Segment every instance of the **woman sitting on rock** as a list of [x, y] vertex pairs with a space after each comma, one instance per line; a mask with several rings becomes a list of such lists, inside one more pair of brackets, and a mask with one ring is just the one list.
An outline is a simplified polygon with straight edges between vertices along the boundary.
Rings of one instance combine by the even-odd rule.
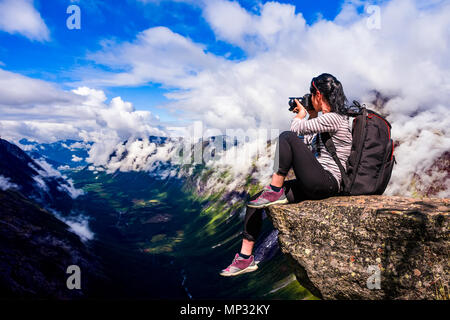
[[[334, 76], [324, 73], [312, 79], [310, 87], [311, 99], [314, 110], [307, 111], [296, 98], [295, 102], [297, 106], [294, 110], [297, 114], [291, 123], [290, 131], [286, 131], [280, 134], [277, 146], [277, 154], [275, 158], [274, 171], [270, 185], [265, 186], [261, 192], [253, 196], [247, 204], [242, 245], [240, 252], [236, 254], [231, 265], [221, 272], [221, 276], [233, 276], [254, 271], [258, 268], [252, 253], [255, 242], [261, 230], [263, 208], [276, 204], [294, 203], [308, 199], [316, 200], [330, 197], [336, 195], [340, 189], [341, 181], [341, 173], [336, 163], [325, 147], [319, 133], [329, 132], [336, 148], [338, 158], [344, 166], [350, 154], [352, 142], [352, 138], [346, 104], [346, 99], [342, 85]], [[286, 175], [292, 167], [297, 179], [285, 181]], [[304, 135], [304, 141], [297, 136]], [[309, 112], [309, 120], [304, 119]], [[319, 117], [318, 112], [323, 112]]]

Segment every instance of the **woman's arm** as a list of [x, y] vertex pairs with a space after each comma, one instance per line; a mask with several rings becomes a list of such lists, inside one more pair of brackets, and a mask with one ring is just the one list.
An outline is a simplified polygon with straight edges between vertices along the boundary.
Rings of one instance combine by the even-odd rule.
[[340, 125], [341, 120], [339, 114], [332, 112], [327, 113], [322, 115], [322, 116], [307, 120], [306, 119], [294, 118], [291, 123], [291, 131], [295, 132], [300, 135], [319, 133], [325, 132], [336, 133]]

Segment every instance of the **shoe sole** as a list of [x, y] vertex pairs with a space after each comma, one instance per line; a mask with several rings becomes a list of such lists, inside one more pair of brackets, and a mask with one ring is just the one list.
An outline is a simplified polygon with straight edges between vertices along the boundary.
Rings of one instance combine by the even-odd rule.
[[258, 266], [256, 265], [252, 266], [250, 266], [245, 269], [242, 270], [234, 273], [220, 273], [221, 276], [229, 277], [231, 276], [235, 276], [250, 272], [256, 271], [258, 268]]
[[248, 207], [253, 208], [264, 208], [272, 205], [279, 204], [286, 204], [288, 203], [288, 199], [286, 198], [287, 199], [279, 200], [272, 202], [264, 204], [258, 205], [251, 204], [247, 204]]

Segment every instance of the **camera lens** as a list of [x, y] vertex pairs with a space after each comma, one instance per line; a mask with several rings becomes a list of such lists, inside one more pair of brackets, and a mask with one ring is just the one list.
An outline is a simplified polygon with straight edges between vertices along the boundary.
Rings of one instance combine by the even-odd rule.
[[304, 106], [306, 110], [313, 110], [313, 107], [311, 97], [312, 97], [311, 94], [305, 94], [303, 97], [302, 101], [302, 105]]
[[296, 105], [295, 101], [292, 99], [290, 99], [288, 103], [290, 107], [289, 110], [289, 111], [293, 111], [295, 109]]

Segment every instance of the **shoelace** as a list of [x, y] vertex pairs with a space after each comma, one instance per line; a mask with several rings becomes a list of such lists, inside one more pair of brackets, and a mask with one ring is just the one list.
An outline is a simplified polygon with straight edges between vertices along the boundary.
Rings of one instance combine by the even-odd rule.
[[[273, 191], [270, 187], [271, 186], [266, 186], [265, 185], [264, 190]], [[260, 196], [259, 196], [254, 200], [251, 202], [256, 201], [261, 197], [263, 196], [264, 192], [262, 192]]]
[[242, 261], [243, 260], [247, 260], [239, 256], [238, 256], [234, 258], [233, 263], [233, 264], [237, 264], [237, 263], [240, 257]]
[[237, 259], [238, 258], [234, 258], [232, 264], [224, 270], [229, 271], [231, 266], [232, 266], [236, 265]]

